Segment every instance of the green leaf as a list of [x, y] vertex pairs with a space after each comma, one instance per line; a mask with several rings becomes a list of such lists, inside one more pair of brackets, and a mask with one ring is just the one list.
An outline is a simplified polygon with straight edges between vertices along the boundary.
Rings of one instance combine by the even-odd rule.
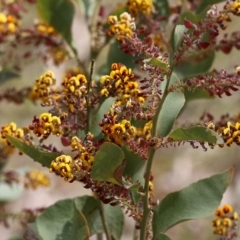
[[96, 137], [100, 135], [102, 129], [101, 128], [99, 125], [100, 122], [102, 121], [104, 114], [108, 113], [114, 101], [114, 98], [110, 97], [104, 100], [104, 101], [101, 105], [97, 112], [97, 114], [96, 112], [92, 118], [90, 130]]
[[200, 99], [211, 99], [214, 97], [210, 96], [210, 95], [208, 91], [204, 90], [200, 89], [202, 88], [197, 88], [193, 91], [195, 92], [190, 91], [186, 89], [185, 88], [184, 93], [186, 101], [188, 101]]
[[177, 74], [174, 72], [172, 72], [170, 79], [169, 87], [171, 87], [171, 85], [173, 85], [177, 83], [180, 83], [180, 81]]
[[214, 131], [202, 126], [193, 126], [195, 127], [185, 128], [180, 128], [176, 129], [172, 132], [170, 134], [168, 137], [174, 141], [191, 140], [209, 142], [207, 143], [219, 144], [223, 144], [224, 142], [222, 138]]
[[189, 20], [190, 21], [195, 24], [198, 24], [202, 19], [206, 17], [206, 11], [199, 13], [201, 14], [196, 14], [193, 12], [187, 11], [183, 11], [185, 12], [181, 13], [179, 21], [179, 24], [184, 24], [185, 19]]
[[103, 143], [98, 151], [95, 156], [92, 168], [91, 176], [93, 180], [110, 182], [122, 186], [122, 178], [126, 162], [125, 163], [125, 158], [124, 153], [121, 148], [117, 145], [113, 143], [108, 142], [104, 142], [106, 143]]
[[162, 137], [164, 137], [168, 135], [172, 128], [175, 120], [177, 117], [182, 107], [184, 106], [185, 100], [184, 94], [181, 92], [170, 92], [167, 96], [164, 102], [161, 110], [157, 120], [157, 126], [155, 135]]
[[65, 200], [62, 200], [47, 208], [44, 211], [36, 220], [37, 231], [38, 235], [40, 235], [43, 240], [48, 239], [69, 239], [84, 240], [90, 236], [89, 229], [87, 225], [87, 222], [82, 212], [78, 210], [74, 202], [74, 199], [69, 199]]
[[37, 226], [36, 222], [30, 222], [32, 223], [28, 223], [27, 226], [27, 227], [21, 239], [28, 240], [41, 240], [41, 236], [39, 236], [37, 228]]
[[199, 13], [205, 9], [207, 7], [211, 8], [209, 7], [212, 6], [214, 4], [215, 4], [225, 1], [223, 0], [202, 0], [197, 10], [197, 13]]
[[91, 196], [83, 196], [75, 199], [75, 204], [78, 210], [81, 211], [86, 219], [90, 232], [90, 236], [94, 235], [95, 234], [104, 232], [104, 228], [103, 227], [101, 218], [99, 210], [99, 204], [100, 204], [99, 200]]
[[74, 15], [74, 7], [71, 1], [67, 0], [38, 0], [37, 2], [37, 6], [40, 17], [48, 24], [55, 28], [62, 36], [67, 42], [71, 47], [72, 45], [72, 35], [71, 31], [72, 23]]
[[51, 162], [59, 156], [61, 155], [60, 153], [50, 152], [46, 152], [37, 148], [34, 146], [28, 145], [22, 141], [17, 138], [9, 136], [7, 136], [7, 140], [14, 146], [20, 150], [22, 152], [27, 155], [35, 161], [39, 162], [43, 166], [50, 168]]
[[142, 196], [139, 192], [133, 191], [130, 192], [131, 196], [131, 197], [135, 205], [136, 204], [137, 205], [142, 197]]
[[221, 201], [223, 194], [226, 190], [232, 179], [233, 169], [233, 168], [219, 174], [214, 175], [209, 178], [203, 179], [186, 187], [179, 191], [168, 194], [160, 203], [154, 211], [153, 220], [153, 239], [155, 240], [159, 239], [159, 234], [167, 230], [177, 224], [184, 221], [201, 218], [208, 216], [214, 213]]
[[117, 205], [118, 206], [112, 206], [108, 204], [104, 204], [103, 207], [106, 217], [109, 229], [110, 229], [111, 234], [116, 240], [120, 240], [122, 234], [124, 222], [124, 216], [121, 207]]
[[155, 66], [161, 69], [162, 69], [167, 72], [168, 71], [168, 67], [167, 63], [164, 62], [159, 59], [154, 57], [155, 58], [150, 58], [146, 59], [145, 58], [143, 62], [148, 64], [151, 65]]
[[189, 59], [189, 61], [185, 63], [180, 66], [174, 68], [174, 72], [176, 72], [179, 77], [180, 78], [184, 80], [188, 79], [189, 78], [197, 76], [205, 73], [208, 72], [212, 65], [215, 58], [215, 53], [213, 53], [206, 58], [202, 59], [202, 61], [197, 61]]
[[160, 233], [158, 237], [159, 238], [154, 239], [157, 240], [171, 240], [170, 237], [163, 233]]
[[[102, 221], [99, 209], [99, 205], [101, 204], [100, 200], [95, 198], [91, 196], [83, 196], [75, 199], [75, 203], [78, 210], [82, 212], [87, 221], [91, 236], [98, 233], [102, 233], [105, 231], [103, 225], [102, 226]], [[108, 226], [114, 239], [120, 239], [122, 233], [123, 227], [124, 218], [123, 215], [121, 208], [119, 206], [109, 207], [109, 205], [103, 205]]]
[[184, 31], [185, 33], [187, 30], [185, 26], [183, 25], [178, 25], [175, 27], [174, 34], [174, 52], [175, 50], [176, 52], [182, 43]]
[[126, 166], [124, 172], [124, 176], [130, 176], [134, 183], [138, 181], [141, 184], [145, 183], [144, 182], [144, 174], [143, 172], [146, 161], [147, 160], [142, 159], [140, 155], [136, 154], [129, 149], [130, 148], [126, 146], [121, 150], [123, 150], [125, 157], [126, 162]]
[[92, 0], [74, 0], [77, 2], [81, 9], [83, 9], [85, 17], [87, 20], [93, 15], [95, 6], [96, 4], [96, 2]]
[[137, 66], [135, 63], [135, 61], [137, 58], [138, 57], [133, 57], [125, 53], [120, 49], [120, 45], [118, 41], [114, 39], [114, 41], [110, 43], [109, 52], [108, 51], [107, 62], [107, 66], [111, 66], [113, 62], [114, 63], [122, 63], [129, 68], [133, 68]]
[[0, 73], [0, 84], [1, 84], [9, 80], [20, 77], [20, 75], [14, 72], [9, 71], [5, 70], [1, 70]]
[[159, 12], [160, 15], [163, 16], [169, 17], [170, 15], [170, 8], [168, 2], [168, 0], [160, 0], [162, 1], [157, 0], [153, 0], [153, 3], [155, 8], [157, 12]]

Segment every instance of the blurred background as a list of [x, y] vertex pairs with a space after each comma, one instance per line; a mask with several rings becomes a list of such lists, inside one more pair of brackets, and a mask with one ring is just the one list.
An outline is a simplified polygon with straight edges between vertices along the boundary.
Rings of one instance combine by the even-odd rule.
[[[239, 174], [240, 170], [239, 147], [233, 144], [231, 148], [227, 147], [222, 148], [216, 147], [213, 150], [209, 148], [206, 152], [200, 147], [194, 150], [188, 143], [175, 148], [171, 147], [158, 150], [154, 160], [153, 171], [154, 177], [154, 192], [155, 198], [160, 200], [170, 192], [177, 191], [200, 179], [205, 178], [225, 170], [234, 166], [235, 170], [233, 181], [225, 194], [222, 202], [232, 204], [236, 211], [240, 212], [240, 189], [239, 184], [240, 178]], [[14, 155], [10, 158], [4, 170], [17, 170], [23, 172], [33, 169], [38, 169], [46, 173], [51, 181], [50, 187], [41, 187], [35, 190], [29, 189], [25, 190], [20, 186], [7, 189], [0, 185], [0, 197], [4, 190], [4, 195], [9, 192], [7, 197], [9, 202], [6, 206], [6, 210], [13, 212], [18, 212], [25, 208], [33, 208], [46, 207], [61, 199], [76, 197], [82, 195], [91, 195], [91, 192], [83, 188], [81, 184], [76, 182], [72, 183], [66, 182], [61, 178], [49, 173], [47, 169], [36, 163], [26, 156], [19, 156], [17, 150]], [[189, 102], [183, 113], [179, 116], [178, 123], [198, 122], [204, 111], [210, 112], [214, 116], [216, 120], [223, 114], [236, 115], [239, 111], [239, 106], [240, 96], [238, 91], [233, 96], [220, 98], [216, 98], [212, 100], [197, 100]], [[50, 62], [44, 63], [36, 57], [34, 61], [28, 62], [24, 67], [21, 77], [0, 85], [1, 91], [10, 87], [20, 88], [24, 86], [32, 86], [34, 82], [44, 71], [49, 70], [53, 71], [56, 75], [56, 79], [61, 80], [65, 70], [75, 63], [70, 60], [64, 64], [57, 67]], [[3, 101], [0, 102], [0, 126], [12, 121], [15, 121], [19, 127], [28, 126], [31, 122], [34, 115], [38, 115], [47, 110], [27, 100], [23, 105], [17, 105]], [[210, 216], [209, 218], [181, 223], [166, 233], [174, 240], [182, 240], [191, 239], [206, 240], [219, 239], [213, 235], [212, 222], [214, 216]], [[79, 53], [80, 58], [83, 60], [88, 58], [90, 50], [90, 36], [83, 16], [79, 10], [75, 17], [72, 31]], [[239, 53], [234, 48], [231, 53], [227, 55], [217, 52], [212, 68], [219, 70], [223, 69], [233, 72], [239, 63]], [[13, 221], [10, 228], [6, 228], [0, 224], [0, 239], [4, 240], [8, 240], [19, 233], [21, 227], [17, 222]], [[133, 229], [134, 224], [130, 218], [126, 217], [124, 234], [122, 239], [132, 239]], [[38, 16], [34, 6], [29, 8], [23, 19], [23, 24], [29, 25]], [[226, 31], [230, 32], [239, 30], [238, 19], [233, 19]], [[102, 0], [103, 4], [107, 4], [110, 9], [115, 7], [120, 1]], [[34, 46], [26, 46], [33, 52], [35, 51]], [[176, 1], [171, 1], [172, 5], [176, 4]], [[58, 140], [51, 138], [57, 144]], [[223, 4], [219, 4], [219, 9]], [[22, 51], [24, 46], [20, 46]]]

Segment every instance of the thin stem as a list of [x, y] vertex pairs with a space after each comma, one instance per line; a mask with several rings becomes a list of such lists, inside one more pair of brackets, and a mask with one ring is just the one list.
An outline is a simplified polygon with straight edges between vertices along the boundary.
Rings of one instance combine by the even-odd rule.
[[[143, 216], [140, 227], [141, 227], [140, 232], [140, 240], [145, 240], [146, 238], [147, 229], [148, 219], [150, 211], [149, 204], [149, 184], [151, 172], [151, 169], [155, 152], [155, 150], [154, 148], [150, 148], [149, 158], [147, 162], [146, 170], [145, 174], [145, 178], [144, 193], [145, 193], [144, 197], [144, 201]], [[168, 89], [170, 82], [170, 78], [172, 73], [172, 69], [171, 68], [167, 76], [167, 82], [165, 90], [162, 98], [160, 102], [154, 117], [152, 121], [153, 123], [152, 131], [151, 132], [152, 136], [156, 136], [156, 135], [158, 116], [162, 108], [164, 102], [169, 92]]]
[[86, 122], [87, 120], [85, 132], [87, 134], [89, 132], [90, 128], [90, 115], [91, 111], [90, 102], [90, 94], [92, 79], [94, 67], [95, 60], [92, 60], [91, 62], [91, 66], [89, 78], [87, 86], [87, 96], [86, 103], [87, 113], [87, 117]]
[[100, 200], [99, 207], [100, 214], [101, 216], [102, 222], [106, 236], [106, 238], [107, 240], [111, 240], [112, 239], [111, 236], [110, 232], [108, 228], [108, 224], [107, 223], [105, 214], [103, 206], [103, 204]]
[[152, 164], [155, 151], [154, 147], [153, 149], [152, 147], [150, 150], [149, 158], [147, 162], [145, 177], [144, 194], [145, 192], [144, 200], [143, 217], [141, 222], [140, 231], [140, 240], [145, 240], [146, 238], [146, 234], [148, 221], [149, 211], [150, 213], [149, 202], [149, 183], [150, 179], [151, 171]]

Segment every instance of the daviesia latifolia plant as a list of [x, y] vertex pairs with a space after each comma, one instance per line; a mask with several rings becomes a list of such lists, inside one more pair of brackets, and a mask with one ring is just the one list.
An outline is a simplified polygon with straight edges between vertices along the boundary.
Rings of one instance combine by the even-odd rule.
[[[225, 115], [217, 121], [210, 113], [204, 113], [198, 123], [181, 123], [176, 120], [191, 99], [201, 98], [226, 97], [238, 91], [240, 83], [240, 66], [228, 71], [220, 69], [210, 70], [217, 50], [227, 54], [234, 48], [240, 50], [240, 32], [220, 35], [235, 17], [240, 16], [240, 1], [229, 0], [219, 6], [213, 5], [224, 1], [218, 0], [181, 1], [172, 7], [167, 0], [129, 0], [124, 4], [111, 8], [104, 1], [70, 0], [1, 0], [0, 25], [1, 63], [0, 82], [19, 76], [26, 63], [34, 60], [34, 55], [27, 49], [30, 44], [36, 46], [37, 57], [42, 59], [46, 64], [50, 61], [57, 66], [64, 65], [67, 61], [72, 60], [71, 68], [66, 68], [63, 79], [59, 79], [56, 72], [50, 69], [23, 89], [12, 88], [0, 92], [1, 101], [23, 104], [27, 98], [37, 105], [42, 106], [42, 114], [33, 116], [28, 126], [19, 126], [18, 120], [7, 123], [1, 127], [1, 180], [8, 184], [24, 182], [25, 187], [49, 186], [49, 178], [36, 169], [21, 177], [15, 171], [4, 171], [4, 166], [15, 147], [22, 158], [27, 155], [70, 184], [75, 181], [82, 183], [85, 188], [92, 190], [92, 195], [62, 200], [44, 209], [24, 210], [20, 218], [25, 227], [23, 239], [87, 239], [95, 234], [99, 240], [104, 234], [107, 240], [122, 239], [124, 213], [135, 221], [134, 239], [170, 240], [165, 232], [182, 221], [207, 217], [215, 212], [216, 217], [213, 221], [214, 232], [221, 240], [232, 240], [238, 238], [238, 214], [230, 204], [218, 208], [223, 195], [231, 181], [233, 168], [193, 183], [178, 191], [167, 195], [160, 201], [154, 198], [153, 174], [151, 170], [154, 156], [158, 150], [161, 162], [161, 149], [168, 147], [177, 147], [184, 143], [191, 147], [205, 150], [220, 147], [229, 147], [235, 144], [240, 145], [240, 115], [229, 116]], [[81, 51], [72, 37], [72, 24], [75, 13], [79, 9], [84, 16], [91, 36], [91, 48], [88, 60], [80, 60]], [[40, 20], [35, 20], [33, 25], [26, 27], [21, 23], [30, 5], [37, 8]], [[46, 143], [50, 136], [61, 140], [62, 146]], [[12, 215], [2, 211], [1, 220], [6, 226]], [[16, 55], [15, 50], [20, 46], [25, 46], [22, 55]], [[228, 61], [229, 55], [222, 61]]]

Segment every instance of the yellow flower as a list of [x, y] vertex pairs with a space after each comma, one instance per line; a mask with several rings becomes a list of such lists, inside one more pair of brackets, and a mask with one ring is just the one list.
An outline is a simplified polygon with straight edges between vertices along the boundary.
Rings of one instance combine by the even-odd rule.
[[153, 3], [152, 0], [128, 0], [127, 4], [128, 8], [129, 11], [131, 15], [135, 17], [139, 15], [139, 14], [143, 14], [146, 15], [151, 13], [153, 7]]
[[38, 188], [40, 186], [44, 186], [46, 187], [50, 185], [50, 180], [47, 175], [37, 170], [33, 170], [29, 172], [25, 175], [25, 187], [30, 187], [34, 189]]

